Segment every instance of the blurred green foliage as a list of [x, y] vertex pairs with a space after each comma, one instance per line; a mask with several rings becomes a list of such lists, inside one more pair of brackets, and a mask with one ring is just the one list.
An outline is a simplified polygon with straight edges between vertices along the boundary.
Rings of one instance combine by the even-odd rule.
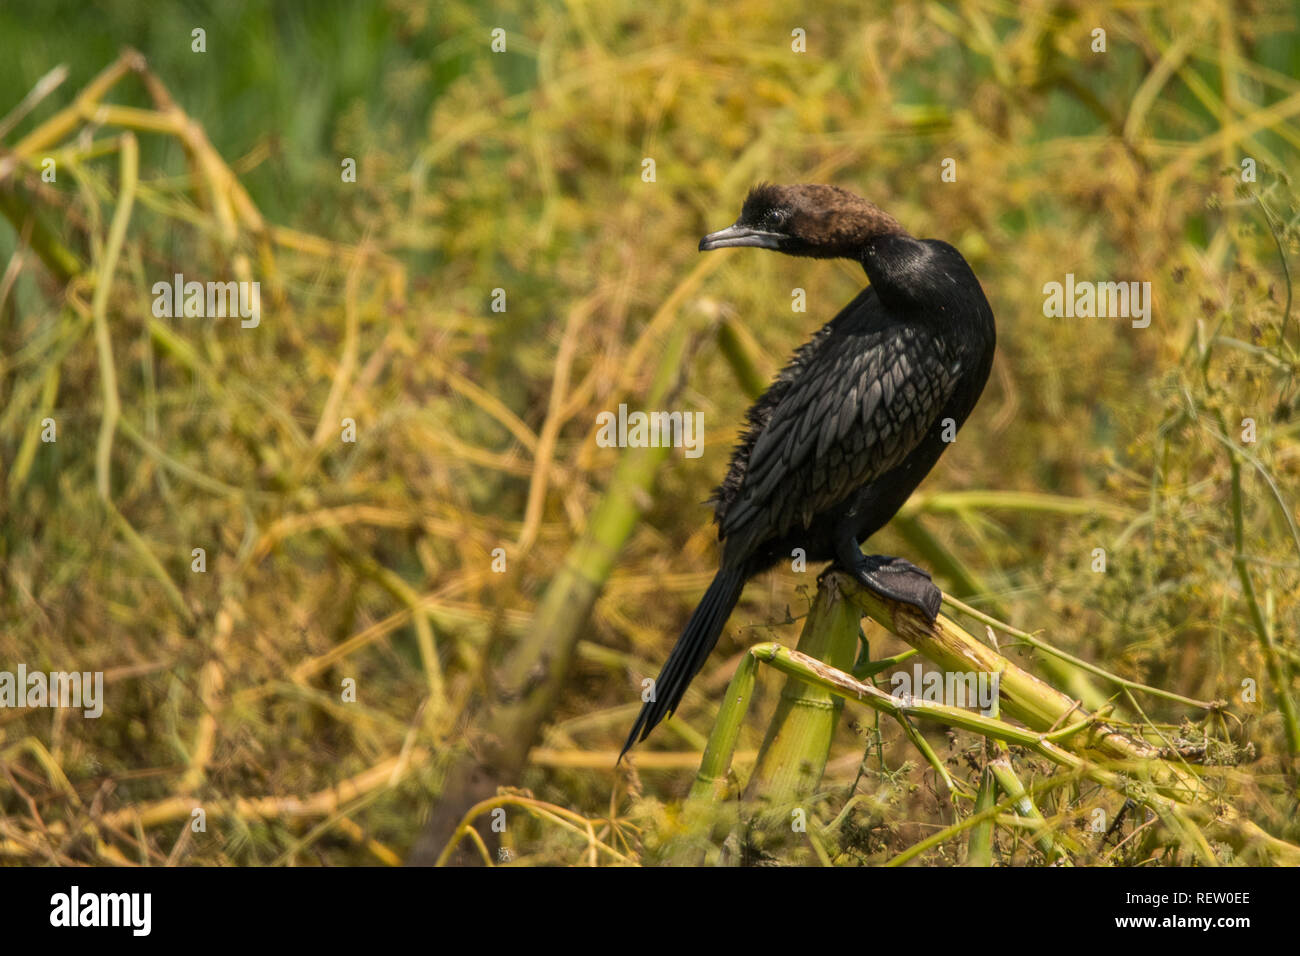
[[[177, 345], [149, 323], [150, 284], [177, 271], [217, 279], [242, 252], [272, 286], [254, 231], [220, 243], [176, 137], [140, 134], [142, 180], [177, 205], [169, 213], [141, 199], [115, 279], [111, 326], [124, 416], [162, 455], [119, 435], [112, 458], [115, 505], [185, 593], [187, 621], [96, 499], [93, 463], [102, 404], [95, 342], [29, 256], [0, 309], [0, 464], [6, 484], [0, 552], [0, 662], [110, 671], [111, 710], [96, 723], [32, 712], [0, 715], [0, 845], [11, 858], [111, 860], [91, 842], [41, 840], [13, 783], [35, 794], [44, 818], [76, 831], [98, 798], [120, 812], [182, 796], [218, 803], [322, 792], [416, 744], [422, 756], [396, 790], [371, 790], [344, 814], [360, 826], [311, 829], [295, 816], [235, 810], [176, 853], [188, 862], [371, 861], [410, 844], [449, 754], [461, 746], [489, 640], [514, 635], [600, 497], [617, 452], [593, 446], [594, 414], [643, 395], [666, 325], [734, 316], [752, 335], [765, 374], [863, 286], [858, 268], [739, 251], [702, 266], [697, 237], [732, 220], [756, 181], [833, 181], [869, 196], [919, 234], [953, 241], [980, 275], [999, 321], [999, 360], [980, 407], [923, 490], [1043, 492], [1109, 503], [1090, 517], [980, 507], [916, 512], [947, 553], [986, 585], [970, 601], [1128, 678], [1235, 705], [1238, 722], [1204, 719], [1193, 729], [1237, 753], [1244, 808], [1274, 833], [1296, 838], [1293, 775], [1275, 695], [1296, 693], [1299, 549], [1291, 534], [1300, 466], [1295, 382], [1299, 314], [1283, 323], [1297, 248], [1297, 203], [1288, 178], [1300, 148], [1300, 47], [1291, 3], [827, 3], [796, 10], [785, 4], [179, 3], [51, 3], [0, 8], [0, 115], [60, 62], [70, 77], [2, 142], [8, 148], [59, 109], [130, 44], [232, 167], [267, 222], [383, 250], [411, 276], [403, 296], [371, 262], [282, 252], [261, 332], [176, 321]], [[610, 813], [612, 750], [714, 565], [706, 499], [749, 401], [708, 343], [688, 368], [681, 406], [706, 413], [708, 445], [703, 459], [673, 458], [600, 603], [569, 694], [522, 786], [590, 818]], [[839, 862], [881, 862], [951, 820], [951, 809], [900, 733], [867, 731], [869, 758], [846, 720], [821, 813]], [[738, 650], [760, 639], [793, 640], [812, 576], [780, 572], [751, 587], [712, 661], [655, 747], [698, 746]], [[14, 174], [88, 263], [98, 261], [119, 184], [115, 156], [89, 159], [47, 188], [30, 162]], [[1285, 677], [1271, 683], [1234, 566], [1229, 455], [1211, 430], [1250, 416], [1260, 431], [1243, 476], [1248, 557]], [[1152, 282], [1153, 325], [1045, 317], [1042, 286], [1065, 276]], [[545, 429], [562, 338], [578, 322], [536, 544], [516, 550], [537, 465], [510, 423], [535, 437]], [[657, 844], [693, 767], [615, 781], [615, 803]], [[426, 601], [446, 682], [446, 706], [431, 718], [410, 596]], [[511, 835], [516, 854], [540, 863], [586, 859], [573, 834], [524, 823]], [[312, 440], [338, 377], [363, 439], [354, 447]], [[63, 429], [14, 490], [6, 482], [24, 437], [48, 413]], [[1070, 828], [1102, 797], [1080, 789], [1049, 798], [1044, 814]], [[127, 855], [162, 861], [175, 849], [170, 821], [142, 842], [108, 832]], [[198, 783], [185, 779], [210, 701], [219, 701], [212, 754]], [[1188, 714], [1165, 701], [1142, 703], [1171, 733]], [[1003, 836], [999, 860], [1036, 861], [1031, 842]], [[33, 739], [65, 773], [78, 801], [31, 756]], [[976, 745], [935, 737], [956, 773]], [[213, 570], [203, 580], [189, 573], [190, 548], [205, 541]], [[671, 312], [647, 323], [696, 269], [708, 269]], [[109, 100], [148, 109], [145, 90], [123, 81]], [[343, 676], [361, 682], [361, 707], [337, 703]], [[1236, 183], [1243, 155], [1259, 161], [1258, 184]], [[1244, 678], [1263, 685], [1254, 710], [1239, 701]], [[349, 310], [356, 320], [355, 365], [345, 363]], [[510, 574], [490, 572], [493, 548], [508, 549]], [[1107, 575], [1088, 569], [1094, 547], [1109, 549]], [[19, 237], [3, 227], [0, 256], [10, 262]], [[790, 312], [793, 287], [808, 290], [808, 313]], [[358, 182], [340, 182], [342, 158], [358, 160]], [[872, 630], [874, 657], [902, 647]], [[190, 52], [193, 28], [205, 28], [207, 53]], [[757, 712], [770, 713], [775, 680], [766, 681]], [[940, 181], [942, 159], [956, 159], [957, 182]], [[489, 310], [494, 288], [507, 290], [507, 312]], [[1091, 52], [1093, 29], [1107, 30], [1107, 52]], [[794, 28], [806, 30], [807, 53], [790, 50]], [[741, 745], [753, 749], [763, 729], [755, 718]], [[496, 27], [506, 29], [507, 52], [489, 49]], [[888, 530], [876, 550], [907, 552]], [[203, 697], [214, 660], [223, 686]], [[842, 814], [853, 787], [867, 797]], [[1139, 840], [1119, 860], [1141, 862]]]

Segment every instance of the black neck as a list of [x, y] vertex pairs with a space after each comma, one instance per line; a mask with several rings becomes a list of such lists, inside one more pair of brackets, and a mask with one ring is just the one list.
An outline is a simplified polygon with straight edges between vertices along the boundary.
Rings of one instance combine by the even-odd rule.
[[888, 304], [921, 304], [934, 291], [929, 287], [934, 277], [926, 275], [925, 266], [932, 256], [931, 250], [925, 243], [906, 235], [886, 235], [867, 240], [857, 257], [880, 298]]

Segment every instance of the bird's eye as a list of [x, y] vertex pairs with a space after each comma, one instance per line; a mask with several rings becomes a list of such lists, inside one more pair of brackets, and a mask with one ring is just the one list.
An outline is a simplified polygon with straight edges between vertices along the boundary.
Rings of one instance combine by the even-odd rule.
[[785, 209], [777, 208], [768, 211], [764, 217], [765, 224], [770, 228], [777, 228], [783, 226], [786, 222], [788, 218], [788, 214]]

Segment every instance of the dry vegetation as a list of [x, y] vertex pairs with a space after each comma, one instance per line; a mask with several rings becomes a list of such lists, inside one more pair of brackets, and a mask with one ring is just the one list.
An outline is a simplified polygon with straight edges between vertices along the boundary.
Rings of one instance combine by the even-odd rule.
[[[351, 144], [343, 116], [313, 204], [347, 209], [326, 238], [268, 218], [243, 179], [274, 152], [219, 156], [178, 86], [129, 51], [86, 90], [48, 89], [33, 116], [0, 126], [0, 199], [16, 249], [0, 279], [0, 669], [104, 671], [105, 715], [38, 709], [0, 710], [0, 859], [25, 863], [398, 863], [466, 757], [502, 748], [501, 673], [547, 685], [542, 734], [492, 806], [507, 808], [506, 849], [522, 864], [658, 862], [692, 838], [716, 860], [831, 862], [1162, 864], [1289, 861], [1297, 829], [1300, 399], [1300, 315], [1291, 306], [1300, 206], [1285, 174], [1300, 149], [1295, 11], [1280, 4], [1000, 4], [819, 5], [793, 18], [788, 6], [611, 4], [504, 15], [509, 52], [489, 51], [491, 19], [454, 6], [440, 23], [409, 22], [457, 47], [461, 73], [429, 107], [426, 126]], [[681, 806], [728, 681], [752, 644], [794, 645], [816, 590], [816, 573], [777, 572], [752, 585], [678, 715], [616, 772], [613, 758], [639, 705], [640, 679], [653, 675], [714, 569], [713, 531], [700, 504], [720, 477], [754, 370], [763, 379], [864, 283], [855, 267], [742, 252], [696, 257], [697, 237], [730, 221], [747, 187], [757, 180], [838, 182], [868, 195], [919, 234], [953, 241], [980, 275], [1000, 324], [997, 366], [979, 409], [920, 494], [874, 549], [924, 559], [953, 598], [951, 619], [1072, 699], [1162, 755], [1135, 764], [1088, 754], [1094, 774], [1064, 769], [1031, 740], [995, 745], [994, 731], [846, 706], [819, 789], [802, 797], [812, 835], [771, 855], [739, 831], [723, 850]], [[620, 403], [704, 411], [708, 446], [700, 460], [597, 448], [593, 421]], [[1044, 317], [1042, 285], [1066, 276], [1151, 282], [1153, 323]], [[261, 282], [262, 323], [153, 316], [151, 286], [172, 277]], [[748, 774], [783, 681], [761, 666], [732, 769]], [[1198, 817], [1148, 813], [1154, 763], [1202, 781]], [[1027, 824], [1007, 807], [971, 815], [995, 770], [1029, 790], [1045, 823]], [[877, 616], [862, 622], [873, 660], [907, 651]], [[1094, 665], [1090, 674], [1030, 646], [1035, 639]], [[1216, 830], [1228, 805], [1258, 830]], [[358, 183], [337, 182], [340, 156], [358, 158]], [[807, 289], [807, 314], [790, 311], [791, 288]], [[1089, 51], [1094, 26], [1107, 29], [1107, 53]], [[1240, 183], [1242, 157], [1257, 160], [1257, 182]], [[807, 30], [808, 53], [790, 52], [794, 26]], [[957, 159], [957, 183], [939, 182], [944, 157]], [[43, 158], [57, 161], [57, 183], [41, 182]], [[656, 182], [642, 182], [642, 158], [656, 159]]]

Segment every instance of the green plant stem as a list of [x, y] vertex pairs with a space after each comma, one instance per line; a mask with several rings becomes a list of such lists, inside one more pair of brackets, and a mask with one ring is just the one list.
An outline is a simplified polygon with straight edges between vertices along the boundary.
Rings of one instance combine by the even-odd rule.
[[751, 654], [744, 654], [729, 684], [715, 719], [689, 799], [701, 801], [717, 801], [725, 796], [726, 781], [743, 721], [747, 713], [755, 686], [758, 667], [757, 659]]
[[1292, 757], [1300, 756], [1300, 720], [1297, 716], [1296, 705], [1288, 690], [1289, 678], [1272, 638], [1272, 634], [1259, 603], [1248, 564], [1245, 559], [1244, 526], [1240, 463], [1235, 453], [1230, 453], [1231, 492], [1234, 547], [1234, 563], [1255, 631], [1282, 717], [1288, 746]]
[[1020, 817], [1030, 822], [1034, 839], [1040, 850], [1049, 861], [1067, 862], [1068, 857], [1062, 848], [1054, 841], [1052, 833], [1041, 813], [1021, 782], [1012, 765], [1009, 752], [1002, 743], [1002, 754], [987, 765], [987, 769], [992, 773], [1003, 793], [1012, 799], [1014, 812]]
[[[668, 447], [629, 448], [621, 455], [604, 495], [584, 531], [550, 581], [533, 614], [532, 625], [522, 639], [512, 643], [490, 684], [494, 691], [484, 723], [482, 750], [458, 755], [450, 769], [434, 815], [410, 854], [409, 862], [418, 866], [432, 862], [451, 838], [467, 809], [490, 796], [501, 782], [512, 780], [522, 767], [545, 722], [550, 718], [569, 672], [577, 643], [583, 636], [593, 608], [625, 542], [631, 536], [651, 498], [656, 476], [669, 451]], [[665, 408], [680, 387], [694, 333], [688, 323], [678, 323], [669, 334], [645, 403], [652, 408]]]
[[[842, 587], [867, 614], [944, 669], [1000, 674], [1000, 708], [1011, 716], [1044, 733], [1054, 732], [1077, 709], [1074, 701], [1017, 666], [941, 615], [932, 626], [915, 610], [902, 605], [891, 607], [851, 579]], [[1192, 772], [1158, 759], [1159, 749], [1146, 741], [1123, 733], [1099, 720], [1086, 735], [1071, 735], [1070, 748], [1106, 761], [1127, 764], [1143, 775], [1148, 785], [1165, 798], [1183, 803], [1217, 801], [1217, 796]], [[1268, 833], [1230, 806], [1219, 806], [1210, 828], [1239, 851], [1248, 846], [1264, 847], [1278, 858], [1300, 861], [1300, 849]], [[1017, 741], [1002, 736], [1011, 744]]]
[[956, 598], [945, 594], [944, 603], [1045, 653], [1061, 659], [1119, 686], [1138, 691], [1188, 706], [1206, 710], [1214, 709], [1215, 703], [1201, 701], [1158, 688], [1132, 681], [1107, 671], [1089, 662], [1064, 652], [1035, 636], [988, 615]]
[[[746, 795], [747, 800], [780, 808], [810, 795], [817, 788], [824, 770], [842, 703], [831, 693], [793, 676], [785, 682], [777, 709], [768, 727]], [[853, 665], [860, 627], [860, 616], [855, 606], [845, 600], [833, 581], [827, 580], [819, 590], [800, 637], [798, 647], [800, 653], [841, 670], [848, 670]]]
[[[1058, 746], [1044, 735], [963, 709], [913, 698], [898, 700], [819, 661], [774, 643], [766, 643], [752, 648], [751, 653], [785, 673], [795, 675], [847, 699], [855, 700], [895, 717], [911, 715], [952, 725], [988, 738], [1022, 746], [1059, 765], [1078, 772], [1083, 776], [1127, 796], [1165, 816], [1174, 833], [1187, 841], [1197, 853], [1205, 846], [1204, 837], [1193, 839], [1189, 835], [1200, 832], [1193, 816], [1209, 817], [1208, 808], [1166, 796], [1155, 789], [1138, 785], [1130, 778], [1106, 769]], [[1259, 831], [1276, 853], [1300, 864], [1300, 849]], [[1215, 858], [1211, 854], [1201, 861], [1212, 866]]]
[[79, 258], [65, 246], [40, 216], [11, 183], [0, 186], [0, 211], [11, 224], [20, 240], [24, 239], [52, 275], [61, 283], [65, 284], [83, 271], [84, 267]]
[[990, 769], [986, 766], [982, 772], [973, 812], [980, 821], [973, 825], [968, 844], [968, 851], [965, 865], [972, 867], [988, 867], [992, 865], [994, 821], [988, 814], [990, 810], [996, 806], [996, 782]]

